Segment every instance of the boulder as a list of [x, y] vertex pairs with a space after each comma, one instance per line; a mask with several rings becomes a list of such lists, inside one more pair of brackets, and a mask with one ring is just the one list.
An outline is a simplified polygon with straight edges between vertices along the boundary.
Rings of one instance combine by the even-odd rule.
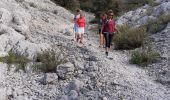
[[42, 51], [47, 49], [50, 48], [50, 45], [46, 43], [42, 43], [38, 44], [29, 42], [30, 41], [22, 40], [24, 41], [20, 41], [16, 44], [14, 46], [12, 49], [13, 51], [18, 53], [19, 54], [26, 56], [30, 59], [34, 59], [37, 54], [37, 53], [42, 52]]
[[12, 47], [18, 42], [22, 40], [25, 40], [25, 37], [24, 36], [20, 34], [15, 31], [13, 30], [15, 29], [10, 28], [5, 25], [0, 25], [1, 29], [0, 27], [0, 32], [4, 34], [0, 35], [0, 41], [1, 39], [0, 46], [1, 47], [3, 48], [0, 48], [0, 51], [5, 52], [9, 52], [7, 51], [11, 50]]
[[9, 10], [8, 12], [8, 10], [4, 8], [0, 8], [0, 23], [3, 24], [7, 24], [12, 20], [12, 16], [10, 12]]
[[57, 66], [56, 70], [57, 74], [59, 77], [59, 78], [63, 79], [67, 79], [72, 77], [74, 73], [75, 68], [73, 64], [69, 62], [68, 63], [62, 64]]
[[73, 90], [72, 89], [69, 93], [69, 95], [68, 95], [70, 100], [78, 100], [78, 95], [77, 91]]
[[158, 16], [159, 16], [165, 13], [169, 13], [170, 11], [170, 2], [166, 2], [164, 3], [163, 3], [160, 5], [154, 8], [155, 15]]
[[69, 100], [68, 96], [66, 95], [62, 95], [62, 96], [57, 98], [56, 100]]
[[68, 93], [72, 91], [70, 90], [74, 90], [78, 92], [79, 92], [82, 87], [83, 89], [84, 84], [85, 83], [80, 80], [76, 79], [75, 79], [71, 81], [66, 88], [66, 92], [65, 90], [66, 94], [68, 91]]

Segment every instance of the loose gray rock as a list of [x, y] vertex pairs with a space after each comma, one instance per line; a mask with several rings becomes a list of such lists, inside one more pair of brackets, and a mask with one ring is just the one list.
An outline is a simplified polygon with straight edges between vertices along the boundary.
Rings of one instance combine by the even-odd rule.
[[69, 100], [68, 96], [67, 95], [63, 95], [57, 99], [55, 100]]
[[63, 79], [67, 79], [72, 77], [74, 73], [75, 68], [73, 64], [69, 62], [68, 63], [62, 64], [57, 66], [56, 70], [57, 74], [59, 77], [59, 78]]
[[109, 100], [105, 97], [104, 96], [102, 100]]
[[77, 91], [73, 90], [72, 89], [69, 93], [69, 95], [68, 95], [70, 100], [78, 100], [78, 95]]
[[58, 77], [56, 73], [47, 73], [45, 74], [44, 74], [43, 78], [41, 78], [39, 82], [44, 85], [49, 84], [56, 84], [58, 81]]
[[80, 91], [80, 90], [84, 85], [85, 84], [81, 81], [77, 79], [75, 79], [69, 83], [66, 89], [66, 92], [68, 92], [72, 90], [74, 90], [78, 92]]

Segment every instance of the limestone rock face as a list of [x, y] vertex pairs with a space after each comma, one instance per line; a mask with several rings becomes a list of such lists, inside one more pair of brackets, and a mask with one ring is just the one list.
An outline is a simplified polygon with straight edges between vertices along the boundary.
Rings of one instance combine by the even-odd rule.
[[36, 55], [36, 53], [48, 48], [50, 48], [50, 45], [53, 44], [48, 38], [50, 38], [55, 35], [63, 35], [65, 34], [60, 31], [66, 30], [67, 38], [73, 35], [73, 31], [67, 31], [67, 30], [72, 29], [73, 25], [71, 21], [74, 15], [70, 13], [70, 12], [63, 8], [59, 6], [57, 6], [53, 3], [48, 0], [2, 0], [4, 1], [0, 1], [0, 40], [1, 38], [0, 47], [0, 52], [2, 55], [9, 52], [8, 51], [12, 49], [13, 50], [20, 54], [23, 54], [28, 56], [28, 58], [33, 59], [34, 55]]
[[128, 24], [134, 26], [138, 25], [142, 25], [146, 24], [149, 20], [153, 20], [157, 18], [157, 17], [163, 15], [161, 14], [166, 14], [170, 13], [170, 1], [166, 1], [168, 2], [164, 2], [159, 5], [155, 7], [152, 7], [148, 5], [146, 5], [142, 7], [137, 9], [138, 10], [130, 11], [126, 13], [122, 16], [118, 18], [117, 23], [119, 25]]

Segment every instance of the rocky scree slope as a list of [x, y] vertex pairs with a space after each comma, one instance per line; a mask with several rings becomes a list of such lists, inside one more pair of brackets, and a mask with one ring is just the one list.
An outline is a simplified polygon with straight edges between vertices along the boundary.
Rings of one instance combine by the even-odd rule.
[[[3, 100], [9, 99], [7, 100], [117, 100], [121, 99], [130, 100], [146, 100], [150, 99], [157, 100], [168, 100], [170, 97], [170, 93], [168, 88], [161, 84], [155, 82], [153, 78], [150, 78], [145, 70], [141, 69], [136, 66], [128, 64], [129, 57], [127, 52], [119, 51], [112, 51], [113, 60], [106, 59], [104, 54], [104, 50], [98, 47], [97, 37], [95, 33], [87, 31], [87, 40], [85, 45], [81, 45], [74, 42], [70, 40], [74, 36], [72, 32], [73, 23], [71, 22], [73, 15], [68, 11], [61, 7], [57, 6], [48, 0], [4, 0], [0, 2], [0, 12], [1, 16], [0, 18], [1, 22], [0, 27], [0, 37], [1, 39], [0, 44], [1, 48], [0, 52], [1, 56], [7, 55], [9, 50], [13, 49], [12, 50], [18, 53], [26, 55], [28, 58], [33, 59], [36, 54], [44, 49], [51, 48], [51, 45], [56, 45], [56, 53], [61, 46], [65, 47], [68, 54], [68, 58], [69, 62], [55, 67], [57, 73], [36, 73], [32, 72], [31, 63], [26, 66], [26, 74], [22, 71], [15, 73], [15, 66], [11, 66], [11, 70], [7, 72], [7, 64], [0, 63], [0, 85], [0, 99]], [[87, 19], [91, 19], [93, 16], [89, 15]]]

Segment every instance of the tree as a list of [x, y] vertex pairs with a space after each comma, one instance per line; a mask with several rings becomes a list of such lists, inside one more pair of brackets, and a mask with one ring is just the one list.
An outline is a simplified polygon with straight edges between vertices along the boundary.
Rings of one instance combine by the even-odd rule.
[[79, 0], [53, 0], [56, 4], [60, 4], [59, 5], [64, 7], [72, 11], [74, 11], [79, 8], [80, 8], [80, 5]]
[[120, 1], [122, 0], [95, 0], [93, 3], [96, 15], [98, 16], [98, 13], [105, 12], [110, 9], [113, 10], [114, 14], [116, 15], [120, 14], [118, 13], [122, 11], [121, 5], [124, 4]]

